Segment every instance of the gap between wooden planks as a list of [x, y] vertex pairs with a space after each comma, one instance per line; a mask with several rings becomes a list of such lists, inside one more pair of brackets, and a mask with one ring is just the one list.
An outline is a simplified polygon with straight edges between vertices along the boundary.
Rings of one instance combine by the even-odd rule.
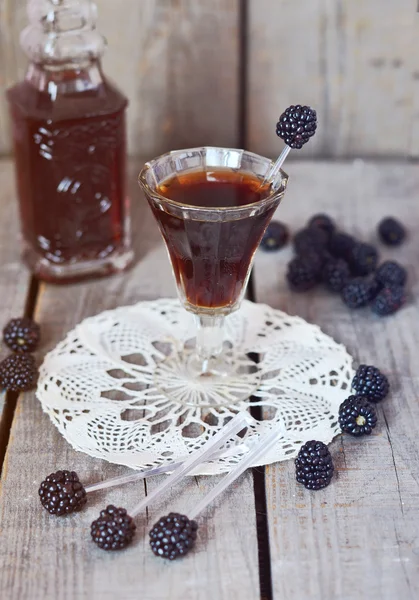
[[[71, 598], [95, 600], [104, 600], [113, 598], [158, 600], [168, 598], [230, 599], [257, 600], [260, 596], [259, 583], [257, 529], [252, 475], [249, 471], [201, 519], [200, 541], [195, 551], [183, 561], [171, 564], [155, 558], [148, 547], [147, 533], [154, 521], [169, 509], [185, 512], [217, 482], [217, 477], [190, 478], [186, 483], [175, 488], [169, 498], [150, 508], [143, 519], [139, 518], [135, 545], [121, 553], [107, 554], [97, 548], [89, 539], [89, 526], [101, 508], [109, 502], [129, 508], [135, 505], [145, 492], [144, 485], [131, 484], [126, 487], [92, 495], [87, 509], [80, 514], [57, 520], [41, 509], [37, 495], [38, 484], [48, 473], [60, 468], [74, 468], [85, 483], [110, 477], [125, 472], [125, 468], [103, 462], [72, 450], [43, 413], [33, 393], [19, 396], [5, 462], [0, 498], [0, 518], [3, 542], [0, 546], [0, 597], [9, 599], [56, 600]], [[175, 295], [175, 290], [168, 260], [152, 216], [136, 185], [136, 175], [142, 164], [138, 161], [131, 172], [134, 219], [133, 226], [139, 260], [135, 268], [126, 274], [95, 282], [63, 287], [41, 284], [34, 316], [42, 325], [44, 342], [40, 351], [43, 355], [83, 318], [107, 309], [145, 299]], [[158, 484], [159, 478], [146, 482], [149, 490]]]

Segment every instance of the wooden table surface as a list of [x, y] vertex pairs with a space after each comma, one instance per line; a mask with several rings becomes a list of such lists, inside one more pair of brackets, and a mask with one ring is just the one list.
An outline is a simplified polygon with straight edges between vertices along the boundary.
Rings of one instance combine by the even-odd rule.
[[[419, 596], [419, 392], [418, 359], [419, 323], [419, 213], [418, 208], [419, 168], [413, 165], [355, 161], [350, 163], [289, 163], [290, 188], [277, 216], [296, 230], [315, 212], [326, 210], [344, 227], [367, 240], [375, 240], [375, 224], [386, 214], [398, 215], [410, 228], [410, 240], [397, 251], [382, 251], [382, 256], [392, 256], [408, 267], [410, 282], [409, 304], [395, 316], [382, 320], [365, 310], [351, 312], [335, 297], [321, 289], [305, 294], [291, 294], [283, 278], [292, 250], [269, 254], [259, 251], [255, 262], [253, 299], [304, 317], [347, 346], [356, 361], [377, 365], [390, 377], [392, 394], [378, 406], [379, 424], [369, 439], [337, 438], [330, 446], [337, 472], [330, 487], [318, 492], [310, 492], [296, 484], [293, 460], [248, 472], [207, 512], [195, 551], [183, 560], [171, 564], [154, 557], [148, 547], [147, 530], [164, 508], [161, 502], [149, 508], [146, 520], [138, 520], [137, 542], [120, 554], [104, 553], [88, 540], [89, 524], [106, 501], [130, 507], [158, 483], [158, 479], [92, 495], [85, 511], [61, 520], [49, 516], [39, 505], [37, 490], [42, 477], [59, 468], [74, 468], [85, 483], [127, 472], [123, 469], [73, 451], [43, 413], [34, 393], [7, 396], [0, 423], [0, 452], [5, 453], [0, 492], [0, 600], [161, 600], [169, 597], [174, 600], [255, 600], [260, 598], [280, 600], [416, 600]], [[12, 163], [0, 162], [0, 325], [26, 311], [42, 323], [43, 341], [38, 360], [82, 319], [106, 309], [143, 300], [176, 295], [169, 265], [154, 222], [135, 185], [135, 175], [142, 163], [134, 161], [131, 175], [137, 264], [130, 272], [112, 278], [70, 286], [37, 285], [19, 261], [18, 230]], [[196, 477], [177, 487], [166, 502], [174, 509], [184, 509], [218, 482], [218, 477]]]

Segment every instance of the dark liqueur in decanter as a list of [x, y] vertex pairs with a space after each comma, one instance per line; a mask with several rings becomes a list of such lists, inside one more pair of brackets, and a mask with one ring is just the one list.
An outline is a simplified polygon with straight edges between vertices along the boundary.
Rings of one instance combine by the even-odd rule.
[[96, 29], [96, 6], [91, 0], [28, 0], [29, 25], [22, 33], [21, 44], [30, 60], [25, 79], [8, 90], [12, 126], [24, 259], [37, 276], [47, 281], [60, 282], [107, 274], [125, 269], [132, 262], [129, 204], [125, 188], [126, 166], [126, 117], [127, 99], [104, 75], [101, 64], [105, 41]]

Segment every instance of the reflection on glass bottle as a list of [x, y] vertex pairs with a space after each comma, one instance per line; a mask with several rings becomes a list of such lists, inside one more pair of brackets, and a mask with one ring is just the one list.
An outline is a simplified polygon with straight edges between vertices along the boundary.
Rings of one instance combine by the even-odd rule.
[[104, 76], [99, 62], [105, 46], [104, 38], [95, 30], [96, 6], [89, 0], [28, 0], [28, 13], [31, 24], [22, 32], [21, 43], [31, 61], [24, 81], [7, 91], [11, 114], [25, 260], [40, 278], [52, 281], [64, 281], [114, 272], [126, 268], [132, 259], [128, 200], [125, 193], [126, 148], [125, 119], [127, 100]]

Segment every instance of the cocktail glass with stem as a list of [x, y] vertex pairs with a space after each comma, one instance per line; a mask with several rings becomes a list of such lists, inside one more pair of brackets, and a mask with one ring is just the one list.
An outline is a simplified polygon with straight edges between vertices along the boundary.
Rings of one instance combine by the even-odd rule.
[[197, 328], [195, 347], [174, 352], [158, 365], [155, 372], [155, 383], [159, 390], [171, 399], [187, 405], [212, 406], [228, 406], [249, 397], [259, 385], [260, 379], [257, 365], [244, 354], [224, 343], [225, 318], [238, 309], [244, 296], [255, 252], [271, 219], [285, 192], [288, 176], [281, 170], [272, 182], [264, 182], [265, 175], [272, 166], [272, 161], [256, 154], [242, 150], [213, 147], [202, 147], [169, 152], [147, 163], [139, 175], [139, 184], [144, 192], [164, 239], [176, 282], [179, 297], [185, 309], [194, 314]]

